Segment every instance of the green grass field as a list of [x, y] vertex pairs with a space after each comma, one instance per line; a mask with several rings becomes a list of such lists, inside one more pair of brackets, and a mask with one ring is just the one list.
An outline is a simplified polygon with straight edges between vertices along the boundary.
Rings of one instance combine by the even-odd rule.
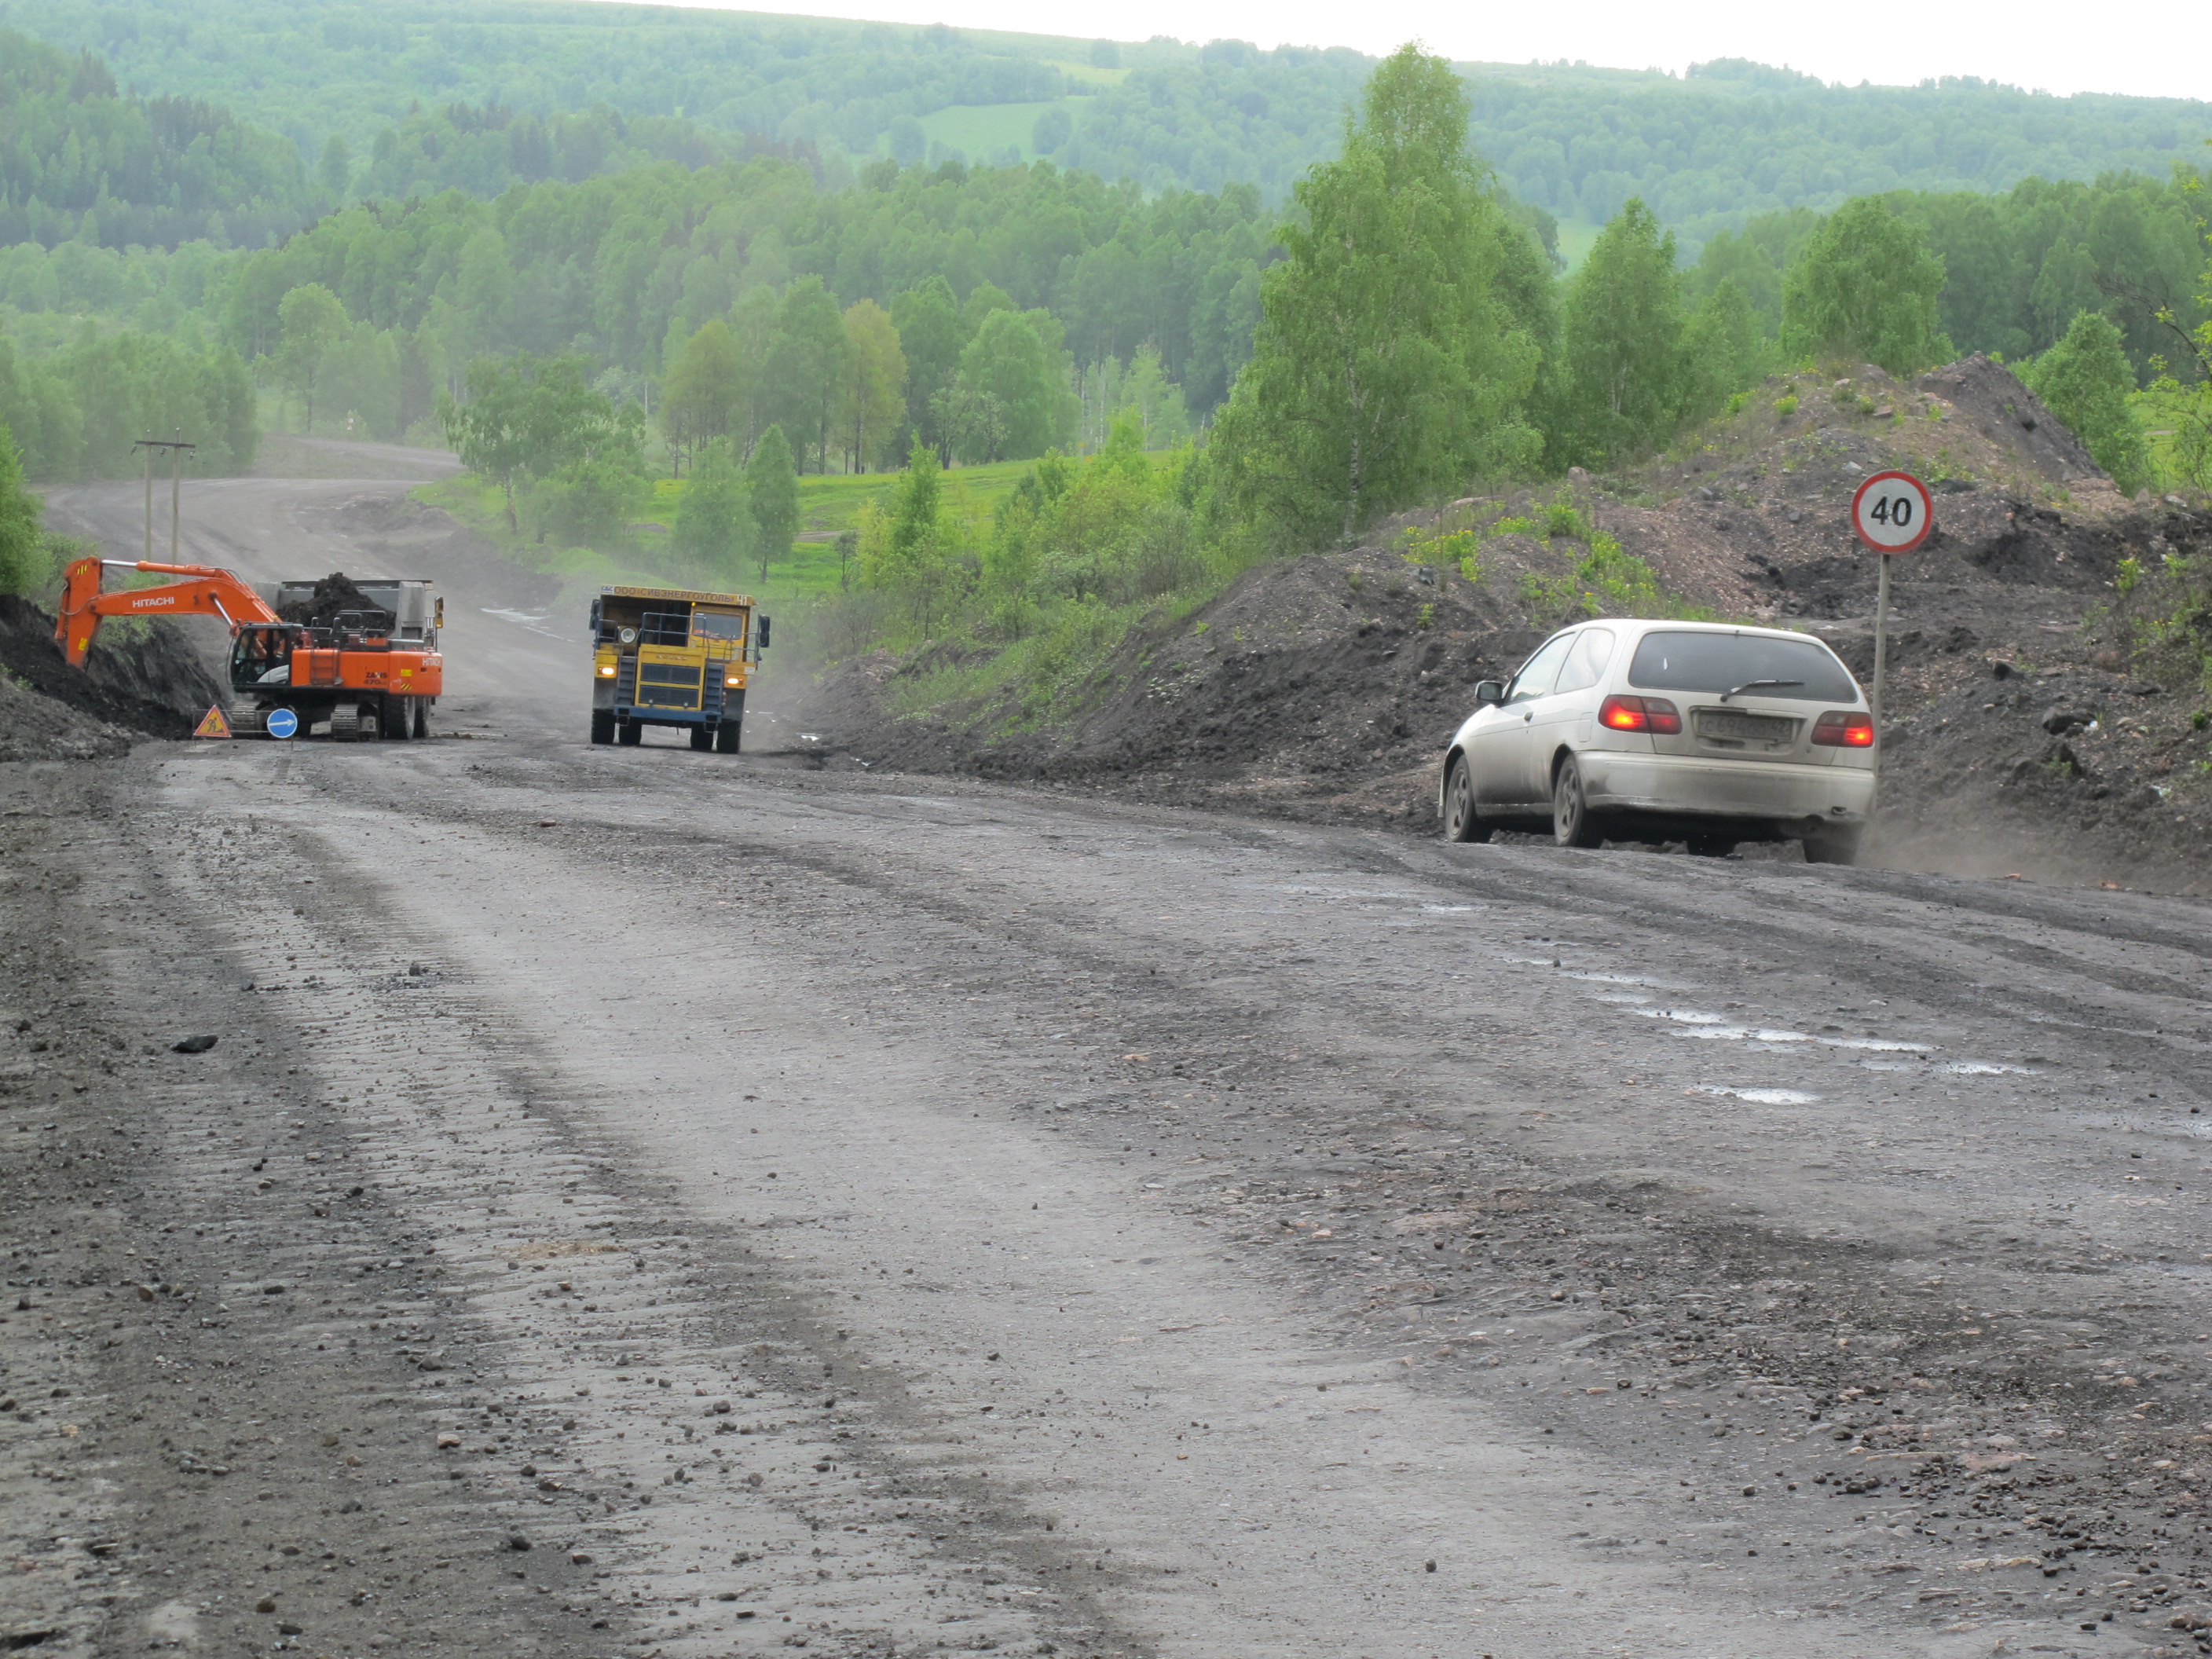
[[1570, 273], [1577, 270], [1586, 257], [1603, 227], [1597, 224], [1564, 219], [1558, 221], [1558, 240], [1559, 252]]
[[927, 137], [963, 151], [970, 164], [980, 164], [993, 153], [1012, 145], [1025, 161], [1035, 159], [1031, 143], [1032, 130], [1038, 117], [1049, 109], [1062, 108], [1079, 119], [1089, 100], [1084, 97], [1070, 97], [1059, 100], [989, 106], [951, 106], [920, 118]]

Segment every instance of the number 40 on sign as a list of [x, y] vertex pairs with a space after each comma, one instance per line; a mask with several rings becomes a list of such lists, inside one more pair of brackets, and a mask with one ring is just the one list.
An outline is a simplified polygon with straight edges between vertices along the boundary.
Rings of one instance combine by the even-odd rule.
[[1894, 471], [1878, 473], [1864, 480], [1855, 495], [1852, 510], [1853, 527], [1861, 540], [1877, 552], [1891, 556], [1914, 551], [1924, 542], [1934, 525], [1933, 501], [1926, 486], [1913, 475]]

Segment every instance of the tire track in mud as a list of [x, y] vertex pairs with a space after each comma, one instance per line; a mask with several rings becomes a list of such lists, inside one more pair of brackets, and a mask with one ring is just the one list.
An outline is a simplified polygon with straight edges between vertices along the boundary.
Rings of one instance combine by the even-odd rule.
[[[219, 817], [156, 819], [173, 866], [171, 896], [211, 917], [262, 1006], [310, 1039], [323, 1124], [346, 1142], [349, 1172], [384, 1200], [408, 1257], [343, 1262], [363, 1285], [412, 1277], [422, 1297], [315, 1323], [349, 1348], [384, 1340], [397, 1318], [417, 1377], [410, 1413], [434, 1439], [468, 1504], [475, 1547], [495, 1552], [507, 1534], [579, 1557], [598, 1616], [665, 1654], [727, 1653], [804, 1644], [846, 1654], [887, 1653], [946, 1641], [1012, 1651], [1136, 1654], [1143, 1644], [1106, 1626], [1090, 1581], [1109, 1582], [1105, 1563], [1070, 1558], [1018, 1502], [943, 1457], [945, 1426], [915, 1413], [896, 1379], [872, 1376], [816, 1310], [830, 1292], [783, 1275], [756, 1247], [678, 1218], [665, 1194], [625, 1175], [623, 1151], [572, 1126], [580, 1102], [465, 981], [396, 936], [375, 886], [323, 844], [337, 825], [299, 832], [264, 811], [249, 832]], [[422, 1503], [443, 1495], [434, 1482], [410, 1495]], [[337, 1187], [322, 1187], [313, 1201], [343, 1202]], [[278, 886], [257, 874], [299, 871]]]
[[[2022, 1443], [2022, 1409], [2033, 1417], [2033, 1435], [2100, 1433], [2094, 1415], [2062, 1398], [2082, 1373], [2088, 1340], [2123, 1339], [2138, 1347], [2189, 1340], [2182, 1322], [2166, 1333], [2147, 1328], [2144, 1308], [2124, 1316], [2106, 1297], [2087, 1304], [2070, 1293], [2035, 1310], [1966, 1271], [1936, 1271], [1936, 1284], [1899, 1283], [1929, 1249], [1911, 1243], [1809, 1234], [1800, 1222], [1732, 1220], [1684, 1193], [1694, 1171], [1624, 1171], [1621, 1178], [1581, 1185], [1535, 1148], [1533, 1162], [1496, 1145], [1466, 1146], [1470, 1121], [1434, 1109], [1439, 1089], [1370, 1054], [1309, 1038], [1291, 1051], [1282, 1040], [1280, 1005], [1245, 1001], [1236, 988], [1261, 981], [1272, 963], [1252, 959], [1249, 942], [1224, 936], [1214, 956], [1179, 939], [1175, 954], [1185, 964], [1164, 996], [1138, 969], [1146, 946], [1091, 926], [1092, 911], [1068, 894], [1027, 902], [1011, 886], [1000, 904], [949, 891], [945, 857], [933, 860], [892, 848], [797, 850], [783, 836], [694, 829], [655, 802], [657, 822], [586, 824], [570, 815], [560, 826], [564, 836], [622, 838], [606, 852], [635, 878], [659, 870], [665, 886], [713, 885], [720, 872], [740, 870], [765, 893], [774, 883], [783, 926], [796, 934], [873, 914], [884, 939], [934, 961], [947, 941], [988, 929], [994, 955], [979, 964], [973, 983], [945, 980], [935, 1003], [900, 1017], [872, 1006], [868, 1022], [886, 1038], [947, 1015], [983, 1031], [1005, 1020], [1024, 993], [1058, 989], [1087, 976], [1088, 1002], [1113, 1004], [1119, 1030], [1079, 1080], [1064, 1078], [1052, 1085], [1060, 1118], [1097, 1139], [1128, 1134], [1132, 1115], [1149, 1109], [1146, 1138], [1194, 1158], [1249, 1122], [1224, 1113], [1230, 1102], [1224, 1083], [1200, 1121], [1165, 1115], [1163, 1089], [1224, 1065], [1248, 1107], [1256, 1095], [1275, 1111], [1318, 1105], [1297, 1056], [1336, 1061], [1327, 1100], [1331, 1115], [1344, 1115], [1328, 1138], [1337, 1160], [1319, 1167], [1294, 1155], [1313, 1139], [1298, 1128], [1274, 1147], [1268, 1177], [1281, 1176], [1280, 1194], [1267, 1194], [1260, 1182], [1234, 1171], [1177, 1183], [1177, 1202], [1235, 1203], [1256, 1246], [1264, 1238], [1327, 1239], [1343, 1255], [1323, 1266], [1317, 1249], [1284, 1271], [1286, 1280], [1366, 1336], [1413, 1358], [1443, 1388], [1466, 1361], [1487, 1370], [1548, 1351], [1577, 1357], [1563, 1364], [1558, 1388], [1630, 1381], [1607, 1397], [1655, 1401], [1686, 1382], [1718, 1383], [1741, 1445], [1763, 1423], [1796, 1431], [1793, 1444], [1811, 1424], [1847, 1424], [1844, 1453], [1792, 1455], [1787, 1473], [1809, 1491], [1879, 1492], [1852, 1468], [1888, 1468], [1893, 1492], [1896, 1468], [1914, 1472], [1907, 1510], [1946, 1500], [1970, 1504], [1973, 1526], [2022, 1523], [2046, 1540], [2031, 1555], [2004, 1558], [2069, 1577], [2076, 1506], [2096, 1497], [2067, 1491], [2084, 1462], [2045, 1442]], [[538, 768], [501, 768], [483, 781], [498, 793], [442, 809], [451, 819], [504, 840], [533, 808], [546, 780]], [[1440, 1296], [1401, 1261], [1379, 1273], [1346, 1259], [1358, 1248], [1401, 1250], [1450, 1239], [1449, 1267], [1484, 1270], [1486, 1288]], [[2144, 1493], [2109, 1519], [2102, 1548], [2114, 1554], [2156, 1550], [2172, 1497]], [[1542, 1042], [1507, 1042], [1492, 1060], [1493, 1093], [1540, 1097], [1557, 1070], [1547, 1073]], [[2129, 1443], [2130, 1474], [2157, 1461], [2151, 1453], [2187, 1427], [2174, 1417], [2162, 1427], [2132, 1413], [2110, 1443]], [[1109, 1075], [1112, 1050], [1125, 1041], [1182, 1054], [1185, 1073]], [[1733, 933], [1711, 948], [1692, 947], [1678, 982], [1718, 977], [1742, 947]], [[1353, 997], [1336, 1012], [1366, 1046], [1393, 1034], [1393, 1014]], [[2006, 1349], [1970, 1343], [1980, 1308], [2036, 1314], [2040, 1322], [2005, 1331]], [[1510, 1347], [1442, 1322], [1442, 1312], [1404, 1317], [1407, 1308], [1453, 1309], [1492, 1327], [1516, 1319]], [[1444, 1176], [1400, 1178], [1387, 1191], [1348, 1191], [1426, 1155], [1459, 1160]], [[1948, 1327], [1913, 1312], [1944, 1280], [1962, 1279]], [[1404, 906], [1421, 895], [1411, 892], [1348, 891], [1336, 897], [1353, 907]], [[1723, 1477], [1716, 1463], [1707, 1474], [1716, 1481], [1751, 1477], [1779, 1486], [1782, 1472], [1730, 1462]], [[1223, 1028], [1247, 1036], [1261, 1027], [1277, 1040], [1259, 1057], [1223, 1039]], [[1719, 1322], [1666, 1312], [1682, 1297], [1711, 1300]], [[1583, 1407], [1577, 1429], [1601, 1440], [1634, 1440], [1617, 1426], [1608, 1433]], [[1900, 1022], [1949, 1018], [1941, 1009], [1879, 1016], [1887, 1030]], [[1578, 970], [1565, 955], [1586, 957], [1597, 940], [1561, 943], [1563, 975]], [[1419, 1041], [1421, 1021], [1404, 1019], [1409, 1063], [1427, 1053]], [[1132, 829], [1113, 824], [1091, 837], [1102, 845], [1131, 839]], [[1380, 1331], [1358, 1322], [1382, 1306], [1393, 1326]], [[1632, 1322], [1617, 1331], [1591, 1316], [1626, 1312]], [[1422, 1287], [1412, 1300], [1389, 1293], [1389, 1279]], [[1580, 1286], [1565, 1308], [1550, 1297], [1561, 1282]], [[1891, 940], [1910, 929], [1912, 917], [1881, 923]], [[785, 897], [785, 883], [836, 890]], [[2185, 1414], [2188, 1387], [2163, 1390]], [[835, 956], [825, 934], [813, 939], [827, 965]], [[944, 1006], [956, 994], [983, 1003], [956, 1009]], [[2173, 1477], [2152, 1482], [2168, 1494], [2180, 1490]], [[1500, 1261], [1498, 1243], [1515, 1248], [1518, 1260]], [[1687, 1261], [1670, 1261], [1666, 1253], [1686, 1244]], [[1527, 935], [1525, 921], [1492, 938]], [[1580, 1374], [1601, 1358], [1606, 1375]], [[2026, 1443], [2039, 1449], [2022, 1457], [2010, 1449]], [[514, 773], [536, 774], [526, 781], [502, 781]]]

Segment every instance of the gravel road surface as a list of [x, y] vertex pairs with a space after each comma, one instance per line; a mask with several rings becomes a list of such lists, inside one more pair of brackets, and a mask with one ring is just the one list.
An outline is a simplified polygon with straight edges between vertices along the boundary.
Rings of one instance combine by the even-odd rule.
[[[254, 574], [428, 574], [447, 595], [449, 695], [425, 744], [151, 745], [102, 767], [0, 766], [0, 1239], [12, 1254], [0, 1322], [0, 1641], [54, 1653], [932, 1654], [1517, 1659], [2196, 1653], [2206, 1593], [2208, 927], [2203, 906], [2131, 894], [1799, 866], [1436, 843], [934, 779], [813, 769], [755, 719], [741, 757], [586, 744], [584, 647], [540, 579], [404, 512], [404, 483], [249, 480], [188, 490], [188, 547]], [[127, 486], [56, 492], [56, 518], [132, 549], [138, 503]]]

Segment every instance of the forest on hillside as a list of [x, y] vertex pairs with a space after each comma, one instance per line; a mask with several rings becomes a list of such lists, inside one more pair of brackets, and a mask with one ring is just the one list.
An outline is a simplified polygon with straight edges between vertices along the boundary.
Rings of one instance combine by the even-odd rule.
[[[1122, 42], [553, 0], [3, 0], [0, 21], [75, 52], [88, 48], [140, 92], [216, 103], [292, 140], [323, 186], [362, 195], [427, 194], [450, 186], [489, 195], [510, 182], [580, 179], [648, 159], [723, 160], [746, 142], [814, 159], [839, 184], [870, 159], [1003, 167], [1042, 159], [1158, 191], [1252, 185], [1277, 207], [1305, 167], [1333, 153], [1373, 61], [1347, 49], [1258, 49], [1240, 40]], [[1468, 64], [1471, 140], [1516, 196], [1559, 218], [1601, 224], [1636, 196], [1670, 222], [1690, 248], [1764, 210], [1832, 208], [1853, 195], [1900, 190], [1998, 191], [2029, 176], [2086, 181], [2118, 169], [2163, 176], [2212, 124], [2212, 106], [2191, 100], [2041, 94], [1968, 79], [1908, 88], [1832, 87], [1791, 72], [1729, 59], [1697, 66], [1685, 77], [1565, 64]]]
[[172, 246], [193, 239], [256, 246], [298, 228], [318, 205], [294, 144], [277, 134], [237, 120], [224, 108], [179, 95], [146, 97], [121, 90], [107, 64], [88, 52], [73, 55], [11, 31], [0, 29], [0, 246], [82, 240], [101, 246]]
[[[1471, 137], [1474, 94], [1456, 69], [1408, 46], [1368, 76], [1358, 118], [1273, 210], [1255, 185], [1158, 192], [1058, 166], [867, 161], [846, 182], [808, 153], [634, 162], [611, 173], [346, 204], [270, 247], [102, 247], [88, 238], [0, 248], [0, 411], [35, 477], [116, 474], [143, 428], [200, 433], [203, 471], [245, 465], [267, 416], [295, 430], [452, 443], [474, 476], [485, 528], [563, 570], [639, 568], [691, 581], [775, 583], [803, 562], [828, 649], [907, 647], [955, 637], [1020, 675], [1061, 682], [1159, 605], [1193, 603], [1249, 562], [1366, 535], [1387, 514], [1507, 482], [1624, 473], [1765, 398], [1780, 419], [1796, 411], [1776, 374], [1874, 365], [1904, 378], [1976, 348], [2005, 354], [2124, 489], [2212, 487], [2212, 252], [2203, 172], [2021, 182], [2003, 193], [1891, 191], [1751, 217], [1690, 258], [1675, 228], [1638, 197], [1620, 204], [1571, 275]], [[1561, 504], [1559, 525], [1587, 549], [1558, 605], [1665, 605], [1649, 574]], [[890, 475], [848, 500], [833, 562], [799, 549], [801, 474], [860, 479]], [[1480, 564], [1474, 545], [1407, 547], [1419, 561]], [[994, 493], [946, 489], [951, 467], [991, 474]]]

